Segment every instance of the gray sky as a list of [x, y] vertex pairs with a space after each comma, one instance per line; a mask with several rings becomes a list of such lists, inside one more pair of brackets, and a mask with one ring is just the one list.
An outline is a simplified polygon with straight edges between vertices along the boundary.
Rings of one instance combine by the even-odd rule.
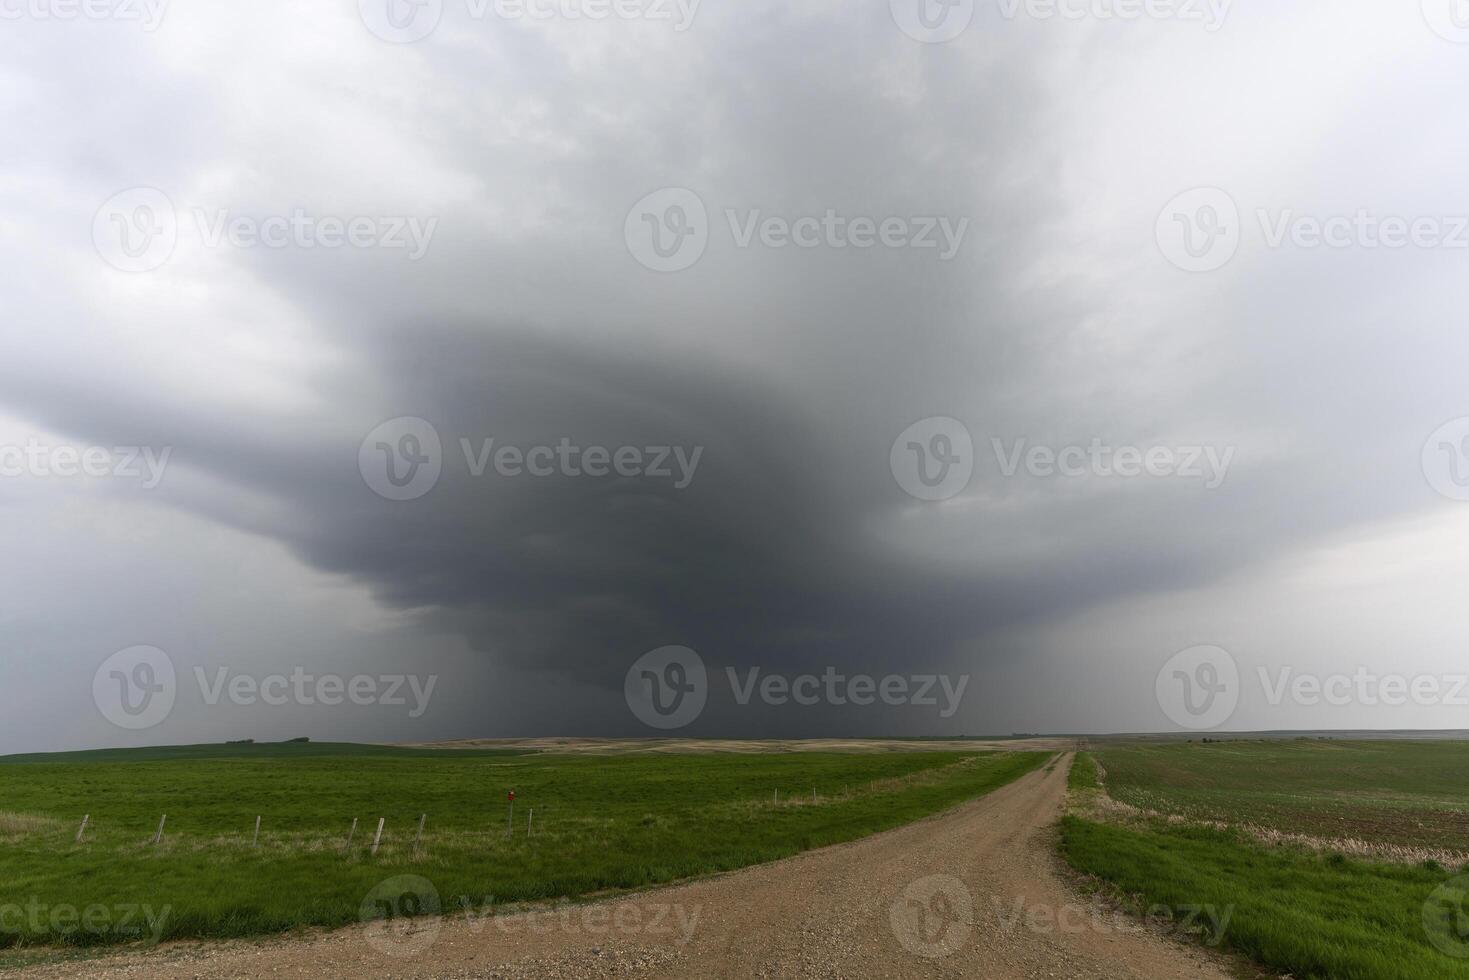
[[[106, 6], [72, 18], [57, 0], [0, 5], [0, 448], [0, 685], [0, 752], [291, 735], [364, 740], [536, 734], [650, 734], [624, 693], [637, 658], [669, 644], [694, 649], [707, 669], [707, 707], [670, 735], [983, 733], [1308, 727], [1469, 727], [1462, 587], [1469, 561], [1469, 442], [1466, 309], [1469, 36], [1439, 3], [1166, 4], [1131, 19], [1103, 0], [1046, 5], [874, 3], [622, 3], [636, 17], [574, 18], [578, 3], [546, 0], [540, 18], [476, 0]], [[777, 703], [738, 694], [752, 667], [768, 674], [968, 678], [955, 703]], [[251, 701], [212, 684], [293, 674], [437, 679], [422, 704]], [[139, 645], [162, 650], [175, 670], [171, 708], [145, 727], [114, 724], [105, 692], [154, 676], [134, 673]], [[488, 447], [606, 447], [603, 477], [553, 463], [551, 476], [473, 468]], [[432, 485], [401, 501], [380, 494], [387, 455], [423, 451], [421, 419], [440, 442]], [[1419, 693], [1398, 704], [1367, 679], [1332, 702], [1277, 690], [1284, 678], [1401, 674]], [[68, 477], [61, 447], [149, 448], [134, 469]], [[910, 443], [955, 457], [955, 483], [924, 489]], [[1228, 713], [1177, 712], [1188, 681], [1222, 694]]]

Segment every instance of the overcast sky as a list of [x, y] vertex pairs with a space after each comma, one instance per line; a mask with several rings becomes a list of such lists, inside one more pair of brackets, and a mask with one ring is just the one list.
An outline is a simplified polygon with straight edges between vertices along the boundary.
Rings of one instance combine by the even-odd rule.
[[[780, 3], [544, 0], [538, 6], [459, 0], [164, 5], [112, 0], [80, 14], [62, 0], [0, 0], [0, 624], [0, 752], [256, 737], [381, 740], [556, 734], [793, 735], [1469, 726], [1463, 583], [1469, 578], [1468, 377], [1468, 42], [1446, 0], [1177, 4], [1048, 6], [996, 0]], [[669, 645], [696, 651], [707, 705], [663, 729], [648, 726], [627, 692], [646, 681], [638, 658]], [[810, 705], [742, 690], [752, 668], [787, 679], [836, 674]], [[1301, 677], [1356, 676], [1333, 703], [1277, 688]], [[905, 677], [905, 695], [853, 704], [853, 676]], [[371, 678], [374, 694], [323, 705], [320, 677]], [[250, 687], [293, 672], [309, 678], [269, 704]], [[143, 710], [163, 655], [173, 671], [165, 707]], [[1377, 689], [1389, 673], [1420, 687], [1406, 700]], [[656, 683], [684, 684], [680, 671], [649, 661]]]

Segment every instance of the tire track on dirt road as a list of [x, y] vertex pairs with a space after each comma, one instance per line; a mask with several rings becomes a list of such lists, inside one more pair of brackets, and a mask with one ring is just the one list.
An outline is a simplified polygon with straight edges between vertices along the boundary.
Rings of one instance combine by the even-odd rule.
[[1209, 952], [1131, 925], [1114, 915], [1101, 917], [1062, 880], [1054, 850], [1054, 824], [1064, 805], [1069, 755], [1048, 771], [1038, 770], [977, 800], [888, 832], [727, 874], [592, 903], [485, 918], [459, 915], [371, 929], [364, 926], [279, 940], [173, 944], [155, 950], [20, 970], [13, 976], [35, 980], [82, 976], [108, 980], [145, 977], [184, 980], [254, 977], [412, 978], [416, 980], [482, 980], [486, 978], [845, 978], [892, 977], [1017, 979], [1034, 977], [1169, 980], [1228, 980]]

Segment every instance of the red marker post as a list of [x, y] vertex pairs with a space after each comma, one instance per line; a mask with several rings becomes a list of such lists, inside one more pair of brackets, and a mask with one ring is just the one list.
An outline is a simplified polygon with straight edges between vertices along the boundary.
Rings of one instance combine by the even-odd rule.
[[509, 790], [508, 795], [507, 834], [507, 837], [513, 837], [513, 806], [515, 798], [515, 794], [513, 790]]

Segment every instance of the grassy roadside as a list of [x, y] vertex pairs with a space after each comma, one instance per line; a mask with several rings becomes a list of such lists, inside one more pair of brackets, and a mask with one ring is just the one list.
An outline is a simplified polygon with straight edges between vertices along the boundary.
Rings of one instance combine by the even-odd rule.
[[[0, 796], [9, 812], [0, 815], [0, 946], [83, 946], [169, 938], [238, 936], [358, 922], [364, 900], [386, 879], [411, 874], [430, 881], [444, 909], [541, 900], [639, 887], [748, 865], [889, 829], [993, 790], [1044, 764], [1051, 753], [953, 753], [607, 756], [507, 756], [502, 753], [332, 752], [320, 756], [253, 754], [119, 761], [34, 761], [0, 766]], [[374, 857], [369, 846], [379, 815], [388, 818], [383, 844]], [[421, 851], [415, 855], [412, 841], [421, 812], [430, 814]], [[506, 838], [508, 788], [516, 790], [514, 837]], [[81, 813], [92, 815], [84, 842], [72, 842]], [[169, 814], [163, 843], [151, 843], [160, 814]], [[265, 816], [259, 847], [250, 844], [255, 815]], [[350, 849], [345, 840], [353, 816], [361, 821]], [[525, 834], [530, 808], [536, 808], [534, 837]]]
[[[1469, 977], [1469, 922], [1461, 910], [1469, 893], [1469, 880], [1434, 862], [1392, 864], [1354, 859], [1333, 850], [1320, 851], [1292, 844], [1268, 846], [1243, 829], [1179, 821], [1179, 808], [1159, 807], [1167, 816], [1130, 816], [1116, 823], [1088, 804], [1100, 796], [1095, 765], [1079, 755], [1070, 780], [1075, 807], [1061, 822], [1061, 854], [1075, 869], [1108, 883], [1137, 907], [1208, 908], [1216, 913], [1204, 920], [1223, 923], [1214, 941], [1278, 973], [1302, 980], [1450, 980]], [[1395, 754], [1402, 762], [1404, 749], [1331, 749], [1328, 756], [1316, 746], [1245, 746], [1229, 758], [1210, 745], [1174, 746], [1103, 750], [1108, 776], [1106, 792], [1130, 802], [1183, 802], [1189, 818], [1225, 822], [1239, 814], [1285, 814], [1293, 827], [1312, 819], [1309, 800], [1328, 794], [1339, 804], [1326, 826], [1336, 826], [1343, 817], [1358, 828], [1368, 825], [1351, 812], [1352, 793], [1376, 821], [1386, 798], [1404, 792], [1397, 775], [1381, 773]], [[1240, 777], [1231, 768], [1268, 759], [1282, 764], [1229, 791]], [[1422, 842], [1418, 828], [1388, 828], [1390, 841], [1412, 834]], [[1299, 781], [1299, 800], [1290, 789], [1313, 760], [1318, 765]], [[1320, 770], [1321, 758], [1339, 762], [1336, 772]], [[1441, 792], [1443, 787], [1429, 784], [1416, 792]], [[1420, 804], [1415, 800], [1399, 812], [1414, 812]], [[1216, 804], [1208, 809], [1198, 805], [1206, 797]]]
[[[1062, 822], [1061, 845], [1064, 856], [1077, 869], [1100, 878], [1147, 904], [1178, 908], [1202, 906], [1229, 912], [1221, 944], [1298, 980], [1442, 980], [1469, 977], [1469, 937], [1457, 938], [1449, 911], [1466, 896], [1464, 879], [1435, 897], [1435, 891], [1451, 879], [1450, 873], [1421, 867], [1374, 864], [1283, 849], [1266, 850], [1228, 831], [1158, 825], [1142, 831], [1066, 816]], [[1436, 924], [1437, 937], [1452, 954], [1433, 945], [1424, 915]]]
[[1072, 767], [1068, 774], [1068, 789], [1074, 792], [1100, 789], [1095, 758], [1089, 752], [1079, 752], [1075, 755]]

